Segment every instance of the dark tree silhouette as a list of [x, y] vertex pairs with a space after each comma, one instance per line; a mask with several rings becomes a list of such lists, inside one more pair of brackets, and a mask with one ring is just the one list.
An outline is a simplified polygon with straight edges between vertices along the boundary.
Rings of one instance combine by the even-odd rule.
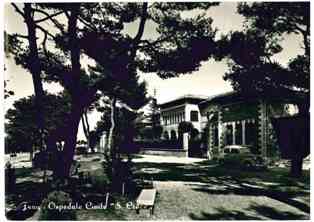
[[[244, 96], [251, 96], [260, 95], [270, 98], [275, 98], [289, 100], [297, 105], [299, 110], [299, 115], [309, 117], [310, 97], [310, 71], [309, 67], [310, 61], [310, 2], [262, 2], [253, 4], [241, 3], [238, 6], [238, 12], [246, 18], [246, 27], [244, 31], [240, 32], [234, 32], [222, 39], [218, 48], [217, 56], [221, 58], [225, 56], [229, 57], [231, 61], [228, 71], [223, 78], [231, 82], [235, 90], [242, 92]], [[301, 36], [303, 40], [304, 54], [298, 55], [291, 59], [287, 67], [279, 64], [272, 56], [282, 51], [281, 41], [285, 34], [289, 34], [293, 33]], [[300, 148], [292, 159], [291, 173], [296, 176], [301, 175], [302, 167], [303, 152]], [[307, 148], [309, 152], [309, 144]]]
[[[181, 12], [197, 9], [203, 11], [218, 3], [155, 3], [61, 3], [51, 4], [41, 3], [35, 4], [31, 2], [30, 6], [34, 13], [42, 15], [35, 22], [35, 28], [41, 31], [44, 35], [43, 46], [37, 50], [38, 58], [31, 57], [39, 63], [45, 81], [57, 81], [67, 90], [71, 97], [71, 108], [66, 127], [58, 129], [50, 135], [51, 139], [48, 147], [53, 145], [59, 136], [65, 137], [65, 142], [63, 154], [64, 176], [69, 175], [69, 171], [73, 158], [79, 122], [85, 108], [90, 106], [99, 99], [98, 92], [106, 82], [106, 76], [113, 76], [116, 81], [129, 80], [129, 75], [133, 75], [139, 70], [146, 72], [155, 72], [162, 78], [168, 78], [192, 72], [200, 67], [202, 61], [209, 59], [215, 51], [216, 44], [214, 40], [216, 31], [211, 28], [212, 20], [203, 14], [189, 18], [180, 17]], [[90, 75], [85, 69], [81, 68], [81, 58], [84, 54], [95, 61], [105, 70], [99, 75]], [[17, 62], [27, 68], [27, 60], [29, 52], [24, 48], [16, 53]], [[156, 26], [156, 39], [146, 38], [144, 32], [148, 25]], [[138, 29], [134, 36], [125, 32], [125, 24], [138, 24]], [[39, 24], [44, 21], [54, 28], [54, 33]], [[56, 17], [63, 16], [64, 24]], [[49, 40], [52, 47], [44, 47]], [[16, 8], [18, 12], [24, 17], [25, 13]]]
[[[36, 150], [35, 146], [40, 151], [40, 135], [37, 130], [36, 116], [37, 112], [37, 108], [35, 100], [35, 96], [30, 96], [25, 98], [22, 98], [14, 102], [13, 107], [7, 111], [5, 117], [8, 122], [7, 123], [5, 129], [7, 136], [8, 141], [6, 149], [8, 151], [32, 152]], [[48, 132], [57, 129], [65, 124], [63, 121], [69, 110], [69, 100], [66, 95], [62, 94], [56, 95], [49, 94], [45, 94], [43, 98], [43, 113], [45, 117], [44, 123]], [[47, 139], [47, 135], [44, 135], [44, 139]]]
[[36, 118], [37, 125], [38, 127], [39, 135], [41, 135], [40, 144], [40, 148], [43, 149], [44, 142], [43, 137], [45, 127], [44, 125], [43, 106], [42, 99], [44, 95], [43, 85], [41, 77], [41, 67], [39, 61], [37, 40], [36, 29], [36, 23], [34, 19], [33, 9], [30, 3], [24, 3], [23, 13], [15, 4], [12, 4], [15, 8], [23, 17], [26, 24], [28, 33], [27, 37], [29, 48], [29, 52], [28, 57], [26, 63], [27, 63], [26, 67], [32, 75], [35, 97], [36, 111], [37, 109]]

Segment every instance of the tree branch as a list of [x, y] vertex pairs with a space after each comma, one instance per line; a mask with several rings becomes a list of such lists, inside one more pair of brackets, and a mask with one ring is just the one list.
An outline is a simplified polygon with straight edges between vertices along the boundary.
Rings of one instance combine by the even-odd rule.
[[80, 68], [81, 67], [80, 60], [80, 48], [78, 43], [77, 32], [77, 22], [79, 13], [80, 5], [76, 5], [72, 7], [69, 20], [68, 21], [68, 30], [69, 42], [70, 54], [72, 69], [72, 74], [75, 81], [77, 83], [79, 82]]
[[28, 39], [28, 36], [26, 35], [16, 34], [12, 34], [15, 36], [21, 38]]
[[58, 12], [54, 14], [50, 15], [47, 13], [43, 11], [40, 12], [46, 15], [46, 17], [38, 20], [33, 21], [36, 23], [39, 23], [45, 21], [49, 19], [51, 19], [59, 15], [65, 13], [62, 11]]
[[174, 35], [170, 36], [165, 36], [167, 37], [157, 39], [156, 41], [150, 42], [147, 40], [141, 40], [140, 43], [143, 43], [147, 45], [143, 45], [143, 47], [147, 46], [151, 47], [155, 46], [160, 43], [163, 43], [165, 41], [170, 40], [168, 39], [174, 37]]
[[144, 31], [145, 24], [148, 16], [147, 9], [148, 2], [144, 2], [143, 5], [142, 15], [138, 30], [138, 31], [134, 39], [133, 40], [136, 45], [138, 44], [143, 35]]
[[136, 52], [138, 48], [138, 46], [143, 35], [144, 31], [145, 24], [148, 16], [147, 9], [148, 4], [149, 3], [145, 2], [143, 4], [142, 14], [139, 26], [138, 31], [136, 35], [133, 40], [133, 44], [135, 44], [131, 46], [130, 56], [131, 60], [135, 60], [134, 59], [136, 55]]
[[25, 19], [25, 16], [23, 12], [19, 9], [15, 3], [11, 3], [11, 4], [20, 15]]
[[[40, 9], [33, 9], [34, 12], [38, 12], [43, 14], [47, 16], [47, 19], [44, 20], [50, 19], [57, 28], [64, 34], [64, 30], [62, 26], [57, 20], [52, 17], [55, 17], [48, 14], [48, 13]], [[58, 15], [64, 13], [64, 11], [60, 12], [59, 13]], [[39, 23], [38, 21], [34, 23]], [[51, 18], [48, 18], [49, 17]]]
[[90, 129], [88, 119], [87, 110], [85, 110], [83, 114], [85, 118], [86, 126], [88, 134], [89, 136]]
[[306, 32], [306, 29], [301, 28], [301, 27], [296, 24], [295, 25], [295, 29], [297, 30], [302, 34]]
[[48, 35], [55, 40], [55, 36], [50, 33], [46, 30], [40, 26], [38, 25], [34, 26], [43, 32], [43, 33]]
[[91, 30], [96, 31], [97, 31], [97, 29], [91, 25], [87, 23], [84, 19], [79, 16], [78, 15], [78, 20], [91, 29]]
[[46, 47], [46, 43], [48, 34], [45, 32], [44, 34], [44, 38], [42, 43], [43, 49], [44, 52], [47, 58], [48, 61], [49, 59], [49, 57], [48, 52]]

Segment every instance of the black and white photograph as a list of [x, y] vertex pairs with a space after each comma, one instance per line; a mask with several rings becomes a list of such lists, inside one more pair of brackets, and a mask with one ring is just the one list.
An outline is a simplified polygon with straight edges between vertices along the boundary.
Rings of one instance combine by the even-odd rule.
[[179, 2], [151, 1], [124, 1], [66, 2], [65, 1], [3, 1], [3, 55], [3, 146], [4, 187], [2, 215], [8, 220], [126, 221], [199, 220], [225, 221], [236, 220], [310, 220], [310, 50], [310, 1], [220, 1], [189, 1]]

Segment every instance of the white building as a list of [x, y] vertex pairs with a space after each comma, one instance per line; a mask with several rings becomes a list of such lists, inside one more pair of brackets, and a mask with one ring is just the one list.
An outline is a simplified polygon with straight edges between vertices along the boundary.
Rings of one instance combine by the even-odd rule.
[[295, 102], [300, 100], [298, 96], [293, 94], [280, 97], [268, 97], [261, 95], [244, 96], [240, 93], [236, 92], [228, 92], [226, 93], [210, 97], [202, 96], [186, 95], [159, 105], [161, 114], [161, 123], [164, 132], [167, 132], [170, 137], [175, 133], [178, 138], [178, 129], [179, 123], [184, 121], [191, 122], [196, 129], [201, 133], [207, 126], [208, 134], [207, 149], [214, 153], [219, 153], [222, 148], [227, 145], [244, 145], [250, 147], [256, 152], [261, 154], [266, 157], [276, 144], [275, 134], [271, 122], [272, 117], [283, 117], [293, 115], [297, 113]]
[[[198, 104], [203, 101], [209, 98], [205, 96], [185, 95], [174, 100], [169, 101], [165, 103], [159, 104], [160, 110], [161, 125], [163, 126], [163, 131], [168, 133], [169, 137], [170, 137], [172, 133], [175, 133], [178, 138], [178, 129], [179, 123], [184, 121], [191, 122], [196, 129], [201, 133], [203, 126], [202, 122], [204, 122], [202, 119]], [[206, 124], [206, 119], [205, 122]]]

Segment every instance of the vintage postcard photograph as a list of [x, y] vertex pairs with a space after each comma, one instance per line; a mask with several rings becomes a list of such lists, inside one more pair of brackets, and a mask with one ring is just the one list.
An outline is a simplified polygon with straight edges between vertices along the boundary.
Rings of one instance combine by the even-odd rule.
[[264, 2], [260, 1], [240, 2], [163, 2], [154, 1], [130, 2], [124, 1], [78, 2], [7, 2], [3, 3], [4, 21], [3, 36], [4, 124], [4, 171], [5, 191], [2, 200], [6, 209], [1, 210], [7, 220], [69, 220], [73, 221], [98, 220], [225, 220], [310, 220], [310, 2]]

